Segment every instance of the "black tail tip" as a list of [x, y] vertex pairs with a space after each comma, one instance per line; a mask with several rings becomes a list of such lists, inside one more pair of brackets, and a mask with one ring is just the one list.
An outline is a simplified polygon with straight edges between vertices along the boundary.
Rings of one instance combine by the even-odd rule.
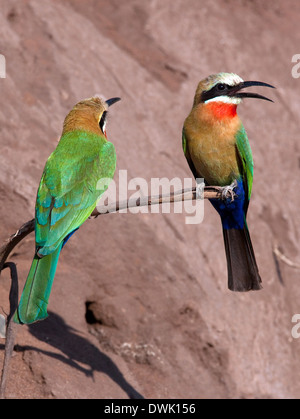
[[262, 289], [263, 289], [262, 284], [262, 282], [260, 276], [258, 275], [259, 276], [249, 280], [249, 278], [241, 280], [234, 279], [231, 277], [228, 278], [228, 289], [234, 292], [241, 292], [258, 291]]

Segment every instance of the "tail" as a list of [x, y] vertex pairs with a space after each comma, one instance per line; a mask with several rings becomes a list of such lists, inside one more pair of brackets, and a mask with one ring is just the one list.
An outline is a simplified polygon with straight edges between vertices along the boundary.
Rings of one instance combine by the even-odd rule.
[[47, 306], [57, 265], [58, 260], [62, 245], [62, 243], [54, 252], [41, 258], [35, 255], [22, 293], [19, 305], [14, 317], [14, 322], [24, 324], [29, 324], [47, 317]]
[[228, 288], [233, 291], [245, 292], [251, 290], [258, 290], [262, 288], [261, 283], [262, 282], [260, 277], [249, 233], [246, 222], [245, 221], [243, 229], [227, 229], [223, 228], [223, 234], [227, 261], [228, 273]]

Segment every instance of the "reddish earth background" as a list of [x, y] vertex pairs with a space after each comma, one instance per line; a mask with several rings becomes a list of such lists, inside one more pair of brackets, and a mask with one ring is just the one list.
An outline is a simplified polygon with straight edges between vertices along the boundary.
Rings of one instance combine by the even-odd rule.
[[[46, 159], [56, 146], [65, 116], [77, 101], [98, 93], [106, 97], [121, 96], [123, 101], [111, 108], [108, 137], [115, 144], [118, 158], [117, 169], [128, 169], [128, 178], [175, 177], [183, 178], [191, 175], [181, 149], [181, 130], [184, 119], [190, 110], [195, 89], [199, 80], [212, 73], [223, 71], [236, 72], [246, 80], [260, 80], [276, 85], [277, 91], [262, 91], [274, 99], [275, 104], [248, 99], [238, 109], [251, 141], [255, 163], [255, 179], [249, 214], [249, 224], [264, 287], [261, 292], [235, 294], [227, 290], [226, 265], [220, 221], [209, 203], [205, 201], [205, 219], [201, 225], [185, 225], [185, 214], [109, 214], [87, 222], [72, 238], [62, 253], [49, 304], [49, 318], [37, 324], [19, 327], [6, 394], [8, 398], [203, 398], [300, 398], [300, 340], [291, 338], [292, 316], [300, 311], [300, 270], [274, 258], [273, 248], [277, 245], [286, 257], [299, 264], [299, 195], [300, 156], [299, 131], [300, 80], [292, 77], [292, 56], [300, 52], [299, 1], [215, 0], [202, 2], [194, 0], [139, 1], [135, 0], [45, 0], [1, 1], [0, 30], [0, 53], [6, 56], [7, 79], [0, 79], [1, 102], [0, 109], [0, 235], [1, 243], [25, 222], [33, 217], [36, 191]], [[17, 263], [21, 289], [27, 275], [34, 251], [34, 238], [32, 234], [18, 246], [10, 259]], [[0, 304], [2, 313], [8, 313], [9, 275], [5, 270], [0, 277]], [[0, 361], [2, 365], [4, 342], [0, 341]]]

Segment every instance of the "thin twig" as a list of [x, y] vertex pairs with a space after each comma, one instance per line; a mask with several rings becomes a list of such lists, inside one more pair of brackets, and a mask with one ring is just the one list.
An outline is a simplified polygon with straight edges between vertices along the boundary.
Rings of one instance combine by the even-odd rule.
[[4, 399], [8, 374], [9, 367], [14, 347], [15, 335], [15, 329], [16, 325], [13, 321], [13, 316], [17, 308], [18, 302], [18, 278], [16, 266], [13, 262], [9, 262], [4, 264], [3, 269], [8, 268], [10, 269], [11, 277], [11, 287], [9, 296], [10, 306], [10, 311], [7, 317], [7, 325], [6, 334], [5, 349], [3, 366], [0, 385], [0, 399]]
[[[169, 194], [154, 196], [141, 197], [137, 199], [133, 199], [129, 198], [128, 200], [118, 201], [108, 206], [101, 206], [96, 208], [91, 215], [92, 216], [96, 217], [103, 214], [112, 213], [131, 208], [146, 206], [159, 205], [165, 203], [173, 203], [183, 201], [196, 200], [196, 188], [183, 189]], [[220, 199], [222, 196], [223, 187], [211, 186], [205, 186], [203, 193], [203, 199]]]
[[300, 269], [300, 265], [295, 263], [292, 261], [286, 256], [283, 253], [276, 244], [275, 246], [274, 244], [273, 250], [274, 254], [283, 262], [287, 265], [291, 267], [296, 269]]

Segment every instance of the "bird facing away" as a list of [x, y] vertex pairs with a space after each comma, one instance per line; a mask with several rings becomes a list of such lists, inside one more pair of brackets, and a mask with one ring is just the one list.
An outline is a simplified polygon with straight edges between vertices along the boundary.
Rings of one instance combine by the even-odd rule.
[[47, 160], [38, 189], [35, 210], [35, 237], [36, 251], [21, 297], [19, 305], [14, 317], [16, 323], [26, 324], [47, 318], [47, 306], [60, 252], [68, 239], [92, 213], [100, 196], [108, 188], [107, 184], [100, 189], [96, 188], [98, 181], [104, 178], [109, 179], [113, 178], [116, 166], [116, 155], [114, 145], [107, 140], [105, 128], [107, 115], [109, 106], [121, 99], [115, 98], [105, 101], [97, 97], [93, 97], [77, 103], [66, 117], [64, 122], [62, 135], [56, 148]]
[[227, 263], [228, 275], [228, 288], [233, 291], [240, 291], [259, 290], [261, 286], [261, 281], [246, 221], [246, 217], [251, 194], [253, 178], [253, 163], [252, 154], [246, 132], [237, 113], [237, 106], [245, 97], [271, 100], [256, 93], [241, 92], [241, 89], [253, 86], [259, 86], [274, 87], [266, 83], [254, 81], [243, 81], [238, 75], [231, 73], [218, 73], [210, 76], [200, 82], [197, 88], [192, 109], [184, 123], [182, 137], [183, 150], [191, 170], [195, 178], [204, 178], [206, 185], [217, 186], [223, 186], [230, 185], [229, 190], [235, 188], [236, 199], [210, 199], [212, 204], [219, 214], [221, 218]]

